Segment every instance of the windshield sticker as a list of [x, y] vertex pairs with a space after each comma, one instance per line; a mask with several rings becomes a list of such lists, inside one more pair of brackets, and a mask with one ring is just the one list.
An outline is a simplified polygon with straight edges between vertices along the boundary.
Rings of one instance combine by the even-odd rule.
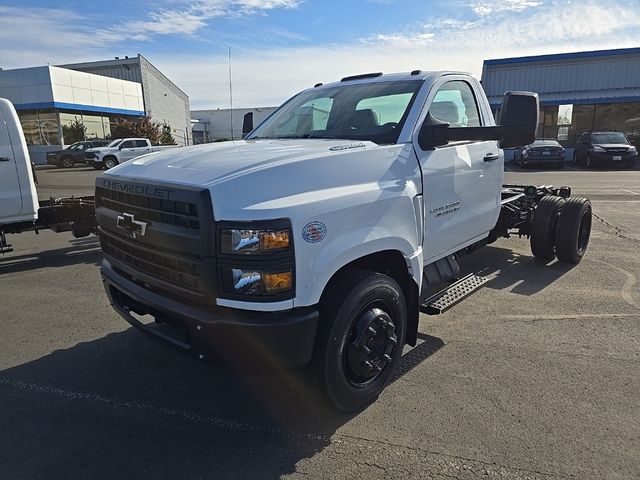
[[347, 144], [343, 145], [339, 145], [331, 147], [330, 148], [331, 151], [338, 151], [351, 149], [358, 148], [363, 148], [367, 145], [361, 142], [356, 143]]
[[308, 223], [303, 229], [302, 232], [303, 239], [309, 243], [316, 243], [322, 241], [325, 237], [327, 233], [327, 228], [324, 223], [319, 222], [316, 221]]

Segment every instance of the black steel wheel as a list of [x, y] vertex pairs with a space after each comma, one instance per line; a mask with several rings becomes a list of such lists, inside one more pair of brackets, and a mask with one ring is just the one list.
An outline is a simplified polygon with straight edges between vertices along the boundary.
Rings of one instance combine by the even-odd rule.
[[359, 410], [374, 401], [388, 383], [401, 355], [406, 333], [407, 311], [405, 298], [401, 288], [393, 278], [383, 274], [361, 270], [350, 270], [335, 280], [323, 296], [320, 307], [320, 322], [311, 368], [317, 383], [324, 395], [335, 408], [345, 411]]
[[560, 214], [556, 231], [555, 240], [558, 260], [567, 263], [574, 264], [578, 264], [581, 260], [587, 248], [590, 236], [592, 221], [592, 209], [590, 201], [586, 198], [570, 197], [565, 203]]
[[73, 157], [69, 156], [66, 156], [61, 159], [61, 164], [63, 168], [71, 168], [73, 167], [75, 163]]
[[556, 255], [555, 240], [556, 227], [560, 213], [565, 202], [565, 198], [551, 195], [543, 196], [535, 210], [531, 230], [530, 244], [533, 255], [537, 258], [546, 261], [550, 261], [554, 259]]

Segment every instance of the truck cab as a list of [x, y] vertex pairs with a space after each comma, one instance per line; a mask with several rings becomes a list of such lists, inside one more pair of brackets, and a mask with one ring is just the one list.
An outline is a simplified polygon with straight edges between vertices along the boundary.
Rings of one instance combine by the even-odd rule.
[[[406, 343], [415, 345], [419, 313], [434, 287], [457, 278], [459, 254], [494, 240], [514, 228], [529, 236], [536, 203], [551, 195], [557, 208], [564, 199], [557, 190], [503, 188], [503, 148], [530, 143], [535, 137], [539, 107], [536, 94], [518, 92], [506, 94], [499, 126], [495, 124], [487, 99], [477, 79], [465, 73], [416, 71], [404, 74], [364, 74], [308, 89], [290, 99], [241, 141], [203, 145], [141, 157], [102, 174], [96, 181], [96, 212], [104, 258], [101, 273], [111, 304], [127, 321], [150, 336], [199, 359], [233, 366], [280, 368], [306, 366], [313, 372], [321, 392], [337, 409], [354, 410], [372, 401], [388, 382]], [[556, 254], [550, 227], [555, 209], [538, 217], [539, 255]]]
[[36, 218], [39, 204], [29, 157], [27, 147], [18, 117], [12, 104], [7, 99], [0, 99], [0, 225], [12, 223], [31, 222]]

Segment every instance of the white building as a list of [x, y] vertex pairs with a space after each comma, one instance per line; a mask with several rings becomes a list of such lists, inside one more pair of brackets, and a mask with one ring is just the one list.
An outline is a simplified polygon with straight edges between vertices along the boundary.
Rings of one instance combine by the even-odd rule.
[[238, 139], [242, 138], [242, 130], [245, 116], [252, 115], [254, 128], [262, 122], [278, 107], [259, 107], [257, 108], [219, 109], [211, 110], [195, 110], [191, 111], [193, 142], [195, 144], [212, 142], [217, 140], [234, 139]]

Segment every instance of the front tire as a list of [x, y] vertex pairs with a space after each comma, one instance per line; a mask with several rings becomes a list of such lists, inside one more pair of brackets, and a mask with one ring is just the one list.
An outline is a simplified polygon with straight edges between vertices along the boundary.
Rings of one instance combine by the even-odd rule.
[[373, 402], [387, 385], [400, 359], [406, 335], [407, 315], [406, 301], [401, 288], [394, 279], [384, 274], [361, 270], [350, 270], [338, 277], [324, 295], [320, 307], [320, 323], [311, 368], [319, 388], [335, 408], [349, 412], [359, 410]]
[[73, 167], [75, 163], [73, 158], [69, 156], [66, 156], [62, 158], [61, 162], [61, 166], [64, 168], [71, 168]]
[[103, 159], [103, 165], [106, 170], [110, 169], [118, 165], [118, 161], [115, 157], [111, 156], [109, 156]]

